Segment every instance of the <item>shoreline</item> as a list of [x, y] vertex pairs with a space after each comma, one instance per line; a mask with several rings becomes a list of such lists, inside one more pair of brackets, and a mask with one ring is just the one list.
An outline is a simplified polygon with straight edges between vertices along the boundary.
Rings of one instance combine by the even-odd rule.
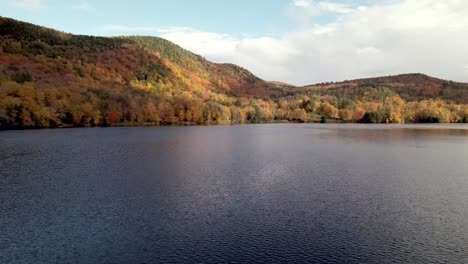
[[108, 128], [131, 127], [194, 127], [223, 126], [255, 125], [268, 124], [325, 124], [323, 125], [332, 124], [357, 125], [383, 125], [387, 126], [410, 125], [468, 125], [468, 123], [369, 123], [349, 122], [345, 122], [337, 119], [333, 120], [334, 119], [329, 120], [327, 118], [326, 122], [315, 121], [305, 122], [297, 122], [285, 120], [276, 120], [272, 122], [255, 122], [220, 124], [200, 124], [192, 122], [180, 122], [171, 124], [167, 124], [163, 125], [151, 123], [117, 123], [112, 125], [106, 126], [79, 126], [69, 125], [49, 127], [32, 127], [10, 128], [0, 128], [0, 132], [3, 131], [13, 131], [32, 130], [55, 129], [62, 129], [85, 128]]

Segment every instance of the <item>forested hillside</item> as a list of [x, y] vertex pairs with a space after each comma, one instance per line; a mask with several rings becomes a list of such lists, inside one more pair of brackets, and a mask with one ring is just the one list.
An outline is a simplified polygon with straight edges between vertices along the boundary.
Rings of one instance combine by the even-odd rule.
[[81, 126], [141, 125], [200, 124], [231, 124], [251, 122], [269, 122], [275, 120], [285, 120], [301, 122], [330, 120], [346, 122], [468, 122], [468, 85], [435, 79], [422, 75], [406, 75], [359, 80], [339, 83], [330, 83], [304, 87], [296, 87], [276, 82], [266, 82], [241, 67], [230, 64], [215, 64], [164, 39], [153, 37], [119, 37], [111, 38], [73, 35], [10, 19], [0, 17], [0, 129], [17, 128]]
[[370, 89], [377, 88], [386, 88], [396, 94], [400, 95], [404, 100], [409, 101], [432, 99], [438, 99], [451, 101], [464, 104], [468, 103], [468, 84], [442, 80], [422, 74], [400, 74], [402, 75], [362, 79], [333, 83], [325, 83], [303, 87], [305, 90], [324, 91], [324, 93], [331, 95], [351, 97], [361, 94]]

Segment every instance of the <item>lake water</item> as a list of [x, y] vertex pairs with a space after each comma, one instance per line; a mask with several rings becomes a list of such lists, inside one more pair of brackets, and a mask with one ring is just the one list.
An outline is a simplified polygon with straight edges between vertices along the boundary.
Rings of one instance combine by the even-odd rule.
[[313, 263], [468, 263], [468, 126], [410, 125], [401, 126], [318, 124], [267, 124], [259, 125], [193, 127], [117, 128], [63, 129], [0, 132], [0, 263]]

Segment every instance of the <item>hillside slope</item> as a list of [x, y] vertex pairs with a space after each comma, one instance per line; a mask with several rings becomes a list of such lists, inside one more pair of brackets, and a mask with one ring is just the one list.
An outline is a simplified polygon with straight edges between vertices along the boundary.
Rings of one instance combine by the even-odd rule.
[[141, 125], [198, 124], [232, 124], [250, 122], [269, 122], [275, 120], [285, 120], [303, 122], [331, 119], [346, 122], [464, 122], [468, 121], [467, 94], [467, 85], [440, 80], [420, 75], [405, 75], [323, 84], [305, 87], [296, 87], [278, 82], [266, 82], [245, 69], [232, 64], [215, 64], [168, 41], [155, 37], [99, 37], [74, 35], [7, 18], [0, 17], [0, 129], [17, 128], [77, 126]]
[[[239, 112], [247, 105], [255, 104], [258, 100], [253, 98], [268, 98], [281, 95], [284, 90], [260, 79], [241, 67], [228, 64], [214, 64], [164, 39], [153, 37], [127, 37], [111, 38], [73, 35], [6, 18], [0, 18], [0, 80], [1, 84], [0, 127], [14, 127], [72, 125], [107, 125], [112, 123], [145, 122], [168, 124], [179, 122], [218, 123], [245, 122], [245, 111]], [[239, 97], [243, 99], [243, 107], [240, 107]], [[235, 112], [233, 121], [231, 112]]]

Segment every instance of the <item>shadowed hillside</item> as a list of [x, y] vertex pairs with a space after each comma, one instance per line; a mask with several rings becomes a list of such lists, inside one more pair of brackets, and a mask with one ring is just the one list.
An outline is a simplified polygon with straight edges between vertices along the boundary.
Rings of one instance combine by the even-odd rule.
[[296, 87], [278, 82], [266, 82], [245, 69], [232, 64], [219, 64], [213, 63], [166, 40], [155, 37], [99, 37], [74, 35], [7, 18], [0, 17], [0, 128], [18, 128], [80, 126], [200, 124], [233, 124], [251, 122], [267, 122], [285, 120], [299, 122], [321, 121], [348, 122], [464, 122], [468, 121], [467, 94], [467, 84], [455, 83], [415, 74], [366, 79], [301, 87]]

